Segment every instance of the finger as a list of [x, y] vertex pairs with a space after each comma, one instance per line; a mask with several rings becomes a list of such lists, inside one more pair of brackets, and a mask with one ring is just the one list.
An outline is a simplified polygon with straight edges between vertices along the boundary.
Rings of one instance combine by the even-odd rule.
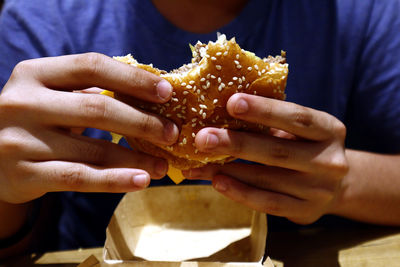
[[[137, 97], [144, 100], [160, 103], [170, 99], [172, 91], [172, 86], [165, 80], [156, 75], [138, 68], [125, 64], [104, 55], [95, 53], [87, 53], [83, 54], [44, 58], [28, 61], [20, 67], [29, 71], [36, 70], [34, 74], [37, 79], [48, 88], [64, 90], [73, 90], [97, 87], [110, 90]], [[37, 64], [33, 69], [30, 64]]]
[[230, 115], [236, 118], [280, 129], [298, 136], [308, 139], [318, 141], [329, 139], [337, 132], [343, 133], [344, 127], [341, 122], [332, 116], [324, 112], [305, 107], [293, 103], [262, 97], [240, 93], [232, 96], [227, 103], [227, 109]]
[[94, 192], [114, 192], [114, 193], [135, 191], [147, 187], [150, 181], [149, 174], [143, 170], [126, 168], [103, 168], [91, 165], [62, 161], [48, 161], [44, 162], [35, 162], [25, 163], [25, 168], [31, 175], [30, 179], [26, 180], [31, 189], [44, 192], [65, 191]]
[[300, 217], [301, 213], [304, 208], [305, 201], [282, 194], [266, 190], [255, 188], [257, 187], [250, 186], [228, 176], [220, 175], [213, 178], [213, 187], [222, 194], [235, 201], [243, 204], [253, 209], [272, 215], [286, 217]]
[[[167, 119], [159, 117], [157, 115], [140, 110], [107, 96], [96, 94], [87, 94], [52, 91], [52, 93], [41, 92], [40, 97], [32, 99], [31, 105], [35, 107], [36, 117], [40, 119], [40, 123], [49, 126], [56, 125], [66, 127], [87, 127], [100, 129], [113, 132], [132, 137], [140, 137], [145, 139], [154, 143], [171, 144], [175, 142], [178, 137], [178, 130], [177, 126]], [[42, 105], [37, 101], [45, 101], [47, 105]]]
[[151, 177], [155, 179], [164, 177], [168, 169], [168, 165], [166, 160], [148, 155], [143, 153], [130, 150], [122, 146], [103, 140], [91, 138], [62, 131], [49, 131], [43, 130], [40, 136], [43, 142], [32, 141], [26, 148], [24, 152], [29, 156], [31, 160], [38, 161], [43, 161], [60, 160], [65, 161], [86, 163], [109, 168], [139, 168], [149, 173]]
[[324, 149], [325, 144], [316, 143], [302, 142], [278, 138], [272, 136], [233, 131], [225, 129], [209, 128], [205, 128], [196, 133], [195, 143], [197, 148], [201, 151], [216, 154], [227, 154], [239, 158], [263, 164], [299, 171], [308, 172], [314, 169], [332, 157], [327, 156], [324, 160], [324, 153], [328, 153]]
[[325, 197], [330, 195], [333, 187], [336, 187], [336, 184], [326, 179], [317, 179], [307, 174], [286, 169], [262, 165], [238, 163], [235, 162], [222, 165], [216, 164], [211, 164], [201, 168], [187, 170], [183, 173], [188, 176], [188, 179], [195, 179], [210, 180], [217, 175], [221, 174], [229, 176], [248, 185], [253, 186], [257, 188], [280, 193], [300, 199], [306, 199], [315, 198], [322, 199]]

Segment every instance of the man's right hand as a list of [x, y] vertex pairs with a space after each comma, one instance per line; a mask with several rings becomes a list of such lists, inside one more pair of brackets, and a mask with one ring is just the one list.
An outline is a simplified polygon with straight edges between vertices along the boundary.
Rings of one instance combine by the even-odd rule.
[[0, 201], [17, 204], [27, 202], [52, 191], [111, 192], [125, 192], [138, 190], [147, 186], [151, 178], [161, 178], [166, 174], [168, 166], [165, 160], [130, 150], [107, 141], [90, 138], [75, 133], [74, 128], [95, 128], [113, 132], [132, 137], [140, 137], [156, 143], [171, 144], [177, 140], [178, 129], [172, 122], [123, 103], [110, 97], [98, 94], [82, 94], [79, 90], [97, 91], [101, 89], [107, 89], [156, 103], [166, 102], [170, 99], [172, 89], [169, 83], [161, 78], [150, 73], [119, 62], [100, 54], [90, 53], [86, 54], [37, 59], [20, 62], [15, 68], [0, 96]]

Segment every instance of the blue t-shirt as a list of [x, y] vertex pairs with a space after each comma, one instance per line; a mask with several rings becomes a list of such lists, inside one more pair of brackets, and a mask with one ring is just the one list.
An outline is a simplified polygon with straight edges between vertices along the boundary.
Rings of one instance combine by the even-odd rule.
[[[328, 112], [343, 121], [347, 127], [348, 133], [346, 141], [347, 147], [383, 153], [396, 153], [400, 151], [400, 0], [322, 0], [299, 1], [281, 0], [250, 0], [237, 18], [215, 32], [204, 34], [195, 34], [176, 28], [162, 16], [149, 0], [83, 1], [75, 0], [34, 1], [14, 0], [6, 2], [0, 20], [0, 89], [4, 86], [15, 64], [26, 59], [80, 53], [91, 51], [103, 53], [110, 56], [131, 54], [142, 63], [152, 63], [158, 68], [170, 70], [190, 61], [191, 53], [187, 44], [216, 39], [216, 32], [225, 33], [229, 38], [234, 37], [243, 48], [254, 52], [260, 57], [279, 54], [281, 50], [286, 50], [290, 71], [287, 87], [288, 101]], [[57, 216], [52, 235], [54, 241], [49, 249], [101, 246], [104, 241], [104, 231], [115, 206], [121, 198], [121, 194], [89, 194], [69, 192], [55, 194], [60, 203], [57, 207]], [[98, 130], [88, 129], [85, 134], [98, 138], [109, 138], [108, 134]]]

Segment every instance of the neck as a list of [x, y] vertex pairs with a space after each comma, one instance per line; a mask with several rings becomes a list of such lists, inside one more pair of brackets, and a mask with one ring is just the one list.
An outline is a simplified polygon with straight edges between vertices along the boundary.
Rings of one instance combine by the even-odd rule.
[[194, 33], [206, 33], [214, 31], [227, 24], [233, 20], [241, 11], [249, 0], [171, 0], [167, 1], [163, 0], [152, 0], [153, 4], [166, 19], [179, 28]]

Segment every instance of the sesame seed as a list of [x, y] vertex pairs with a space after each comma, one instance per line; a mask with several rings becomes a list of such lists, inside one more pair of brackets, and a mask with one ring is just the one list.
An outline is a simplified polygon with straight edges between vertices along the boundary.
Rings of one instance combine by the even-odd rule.
[[182, 142], [183, 144], [187, 144], [187, 139], [185, 138], [183, 138]]
[[221, 83], [222, 88], [225, 88], [227, 86], [223, 83]]
[[211, 56], [211, 60], [215, 61], [216, 59], [217, 58], [213, 56], [212, 58]]
[[188, 84], [192, 85], [196, 82], [193, 80], [192, 80], [188, 82], [190, 83]]
[[186, 83], [184, 82], [182, 83], [181, 84], [182, 87], [186, 86]]
[[206, 113], [205, 111], [202, 115], [203, 119], [206, 119]]
[[216, 56], [220, 56], [222, 53], [223, 52], [218, 52], [217, 51]]
[[197, 118], [194, 118], [190, 121], [195, 122], [197, 121]]
[[240, 85], [241, 83], [242, 85], [242, 78], [240, 78], [238, 80]]
[[247, 85], [246, 83], [246, 89], [250, 86], [249, 82]]
[[231, 79], [235, 81], [238, 80], [238, 76], [237, 78], [236, 76]]
[[239, 54], [236, 54], [236, 59], [239, 59], [240, 55], [239, 57]]
[[192, 123], [191, 126], [193, 129], [197, 124], [196, 123]]
[[232, 86], [233, 84], [232, 80], [231, 82], [228, 83], [228, 86]]
[[192, 106], [191, 110], [196, 113], [197, 113], [197, 110], [193, 107]]
[[174, 90], [172, 93], [172, 96], [176, 96], [176, 92]]
[[192, 89], [192, 86], [191, 85], [187, 85], [186, 88], [188, 89]]
[[263, 68], [261, 72], [264, 73], [267, 71], [264, 69]]
[[202, 89], [206, 90], [207, 88], [207, 86], [206, 85], [202, 85]]
[[239, 84], [238, 89], [240, 89], [244, 86], [240, 85]]
[[222, 85], [219, 85], [218, 90], [219, 91], [221, 92], [223, 88]]
[[200, 92], [200, 89], [197, 89], [196, 93], [199, 94], [200, 94], [201, 90]]
[[202, 115], [203, 114], [203, 110], [202, 108], [199, 112], [199, 115]]
[[246, 80], [244, 75], [243, 77], [242, 75], [242, 80], [245, 81]]
[[240, 65], [236, 65], [237, 70], [238, 69], [241, 69], [243, 67]]
[[211, 74], [211, 78], [214, 79], [217, 77], [213, 75], [212, 76]]
[[259, 69], [258, 65], [254, 65], [254, 67], [256, 70], [260, 70]]
[[217, 65], [215, 66], [217, 70], [221, 70], [222, 69], [221, 65]]
[[172, 101], [177, 102], [180, 100], [177, 98], [172, 98]]
[[207, 106], [203, 104], [200, 104], [199, 107], [203, 109], [207, 109]]
[[193, 89], [193, 91], [196, 91], [197, 86], [194, 86]]
[[183, 91], [183, 95], [186, 95], [190, 92], [187, 91]]
[[204, 77], [200, 79], [200, 82], [204, 82], [206, 79]]
[[213, 102], [213, 104], [216, 104], [218, 101], [218, 99], [214, 99]]
[[218, 114], [215, 118], [217, 121], [219, 119], [219, 115]]
[[179, 113], [178, 113], [176, 114], [178, 118], [183, 119], [185, 117]]
[[205, 101], [205, 99], [204, 95], [201, 95], [200, 97], [202, 101]]
[[228, 51], [226, 51], [222, 54], [225, 56], [229, 55], [228, 54]]
[[258, 76], [261, 76], [262, 75], [260, 71], [258, 71]]
[[209, 72], [206, 77], [208, 78], [206, 79], [210, 79], [211, 74]]
[[196, 155], [198, 153], [198, 149], [195, 149], [194, 153], [195, 152]]
[[234, 62], [237, 66], [238, 65], [240, 64], [238, 60], [234, 60]]
[[192, 133], [192, 137], [195, 138], [196, 135], [193, 131]]
[[252, 70], [252, 67], [248, 67], [247, 70], [250, 71]]
[[254, 91], [254, 95], [258, 94], [257, 93], [257, 91]]

